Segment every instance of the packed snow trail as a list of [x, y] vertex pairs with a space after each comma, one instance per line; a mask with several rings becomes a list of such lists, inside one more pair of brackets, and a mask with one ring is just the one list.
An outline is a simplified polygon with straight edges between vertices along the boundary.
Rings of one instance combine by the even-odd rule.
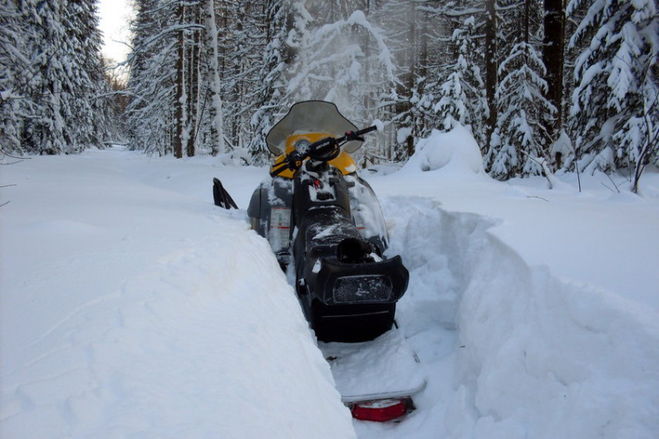
[[314, 342], [298, 304], [266, 241], [248, 229], [243, 212], [232, 214], [215, 208], [210, 201], [210, 178], [205, 179], [205, 199], [198, 200], [166, 189], [159, 183], [175, 178], [179, 162], [155, 161], [124, 151], [91, 151], [75, 157], [36, 158], [16, 165], [3, 174], [3, 181], [17, 184], [2, 212], [2, 361], [0, 434], [3, 438], [118, 437], [282, 437], [354, 437], [349, 412], [341, 403], [327, 365]]

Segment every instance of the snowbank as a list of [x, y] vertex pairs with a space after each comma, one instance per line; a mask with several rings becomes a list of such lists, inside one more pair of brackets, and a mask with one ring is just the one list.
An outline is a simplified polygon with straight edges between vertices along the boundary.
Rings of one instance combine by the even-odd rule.
[[[298, 306], [265, 241], [246, 229], [243, 212], [229, 214], [210, 206], [210, 177], [219, 176], [240, 207], [246, 206], [251, 192], [268, 170], [218, 166], [216, 159], [148, 159], [138, 154], [111, 150], [64, 157], [41, 157], [2, 169], [1, 184], [19, 184], [0, 189], [0, 196], [12, 202], [0, 209], [0, 347], [2, 354], [0, 436], [15, 437], [217, 437], [353, 437], [348, 414], [332, 385], [329, 369], [311, 339]], [[584, 192], [578, 193], [572, 176], [562, 174], [560, 190], [547, 191], [542, 177], [498, 183], [471, 166], [475, 146], [465, 132], [433, 134], [403, 172], [366, 176], [381, 199], [391, 237], [390, 254], [399, 254], [410, 271], [410, 287], [398, 306], [397, 319], [402, 333], [418, 354], [429, 385], [414, 399], [418, 409], [398, 424], [352, 423], [360, 437], [395, 438], [525, 438], [650, 438], [659, 430], [659, 301], [656, 294], [659, 239], [659, 174], [648, 172], [641, 181], [643, 197], [607, 189], [613, 182], [601, 175], [581, 175]]]
[[[515, 251], [490, 232], [497, 222], [475, 214], [446, 212], [438, 203], [426, 199], [397, 197], [387, 200], [384, 211], [393, 218], [391, 252], [400, 254], [411, 273], [410, 289], [399, 305], [399, 322], [422, 358], [433, 381], [427, 392], [418, 398], [419, 416], [412, 416], [393, 431], [380, 431], [375, 426], [357, 426], [358, 432], [368, 437], [430, 437], [430, 432], [452, 438], [557, 438], [654, 438], [659, 430], [659, 325], [656, 311], [587, 285], [563, 281], [552, 275], [546, 268], [529, 266]], [[447, 331], [456, 328], [456, 338]]]
[[648, 172], [642, 181], [643, 198], [615, 188], [627, 188], [622, 176], [582, 175], [583, 192], [579, 193], [574, 175], [561, 175], [558, 190], [547, 190], [543, 178], [531, 178], [501, 183], [474, 172], [458, 154], [435, 160], [428, 155], [429, 138], [402, 171], [385, 177], [371, 176], [370, 183], [384, 200], [385, 216], [391, 232], [391, 254], [401, 254], [410, 272], [410, 287], [398, 307], [398, 323], [418, 353], [429, 379], [428, 389], [416, 398], [418, 411], [395, 428], [355, 424], [360, 437], [395, 438], [399, 437], [500, 438], [654, 438], [659, 432], [659, 313], [657, 260], [659, 256], [659, 174]]
[[[3, 169], [2, 184], [18, 184], [1, 195], [12, 202], [2, 208], [0, 326], [2, 361], [0, 436], [9, 438], [92, 437], [227, 437], [354, 437], [348, 410], [341, 403], [328, 366], [314, 342], [298, 304], [266, 241], [248, 229], [243, 214], [229, 214], [211, 205], [210, 175], [204, 175], [205, 200], [195, 199], [196, 192], [186, 193], [187, 180], [177, 178], [182, 169], [217, 173], [209, 164], [155, 160], [123, 151], [99, 151], [76, 156], [35, 158]], [[232, 170], [220, 169], [225, 177]]]
[[[542, 438], [569, 437], [653, 438], [659, 430], [659, 369], [659, 326], [655, 312], [630, 301], [589, 286], [558, 280], [543, 267], [530, 267], [510, 248], [482, 229], [476, 235], [463, 240], [467, 248], [453, 256], [462, 267], [469, 267], [458, 313], [459, 358], [456, 366], [458, 391], [446, 418], [451, 421], [453, 437], [464, 437], [464, 431], [473, 428], [474, 437], [493, 438], [529, 437]], [[462, 219], [465, 230], [479, 230], [477, 218]], [[455, 416], [460, 416], [464, 423], [455, 422]]]
[[460, 174], [466, 175], [471, 174], [484, 174], [483, 161], [478, 145], [467, 128], [458, 124], [450, 132], [441, 132], [437, 130], [432, 130], [431, 134], [426, 138], [419, 140], [415, 148], [415, 152], [403, 167], [400, 172], [411, 173], [418, 170], [425, 171], [441, 170], [445, 173]]

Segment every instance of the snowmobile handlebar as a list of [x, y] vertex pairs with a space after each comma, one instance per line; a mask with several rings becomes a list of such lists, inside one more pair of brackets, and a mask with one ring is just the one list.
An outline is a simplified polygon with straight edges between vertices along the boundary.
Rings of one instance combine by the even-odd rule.
[[337, 157], [340, 152], [340, 146], [349, 141], [365, 141], [363, 135], [378, 129], [375, 125], [356, 131], [347, 131], [345, 135], [337, 138], [333, 137], [327, 137], [308, 145], [304, 151], [299, 151], [295, 150], [285, 156], [281, 164], [271, 171], [271, 176], [276, 176], [287, 169], [295, 171], [301, 167], [303, 161], [308, 158], [322, 162], [329, 161]]

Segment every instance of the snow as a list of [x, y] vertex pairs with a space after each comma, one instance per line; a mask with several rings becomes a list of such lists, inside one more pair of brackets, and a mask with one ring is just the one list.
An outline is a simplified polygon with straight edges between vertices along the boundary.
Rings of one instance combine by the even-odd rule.
[[[375, 396], [381, 399], [385, 391], [390, 398], [406, 396], [421, 389], [425, 386], [425, 378], [417, 366], [418, 359], [406, 343], [399, 331], [393, 330], [384, 334], [373, 341], [360, 343], [321, 343], [320, 347], [329, 362], [336, 380], [336, 386], [342, 396], [343, 401], [350, 402], [369, 400]], [[368, 363], [368, 369], [361, 366]], [[373, 380], [372, 376], [377, 376], [378, 380]]]
[[477, 144], [466, 127], [456, 123], [455, 128], [448, 132], [432, 131], [428, 138], [420, 140], [416, 146], [416, 152], [403, 167], [402, 172], [407, 175], [419, 170], [424, 171], [432, 171], [440, 169], [444, 172], [449, 172], [461, 175], [468, 174], [484, 174], [482, 158]]
[[18, 184], [2, 190], [3, 199], [11, 202], [2, 208], [1, 340], [2, 406], [0, 437], [23, 437], [352, 437], [350, 414], [341, 402], [328, 366], [316, 346], [293, 293], [265, 240], [249, 230], [243, 215], [220, 210], [211, 203], [211, 175], [220, 177], [244, 207], [252, 181], [262, 175], [263, 169], [215, 167], [208, 161], [151, 159], [125, 150], [91, 151], [75, 157], [37, 157], [3, 169], [2, 184]]
[[[503, 183], [476, 178], [470, 170], [458, 175], [447, 165], [434, 172], [410, 172], [408, 165], [396, 174], [370, 180], [376, 192], [389, 194], [383, 209], [391, 225], [391, 253], [400, 253], [411, 274], [410, 289], [397, 308], [400, 326], [419, 355], [429, 377], [429, 388], [416, 399], [418, 411], [394, 429], [357, 424], [360, 437], [432, 437], [432, 433], [444, 437], [533, 438], [572, 437], [652, 438], [659, 430], [659, 309], [657, 262], [659, 254], [659, 173], [645, 174], [645, 199], [628, 193], [615, 194], [598, 184], [606, 179], [602, 174], [582, 176], [585, 190], [579, 195], [572, 175], [565, 175], [559, 190], [545, 190], [540, 177]], [[425, 144], [425, 149], [441, 147], [437, 142]], [[470, 145], [471, 139], [467, 138], [455, 144]]]
[[397, 143], [401, 143], [405, 142], [407, 138], [411, 135], [412, 131], [412, 127], [402, 127], [397, 130], [396, 139]]
[[[649, 166], [640, 182], [640, 197], [629, 193], [625, 177], [610, 176], [621, 192], [611, 190], [613, 184], [603, 173], [581, 174], [582, 193], [572, 173], [553, 176], [560, 184], [549, 190], [542, 176], [498, 182], [483, 173], [478, 148], [467, 129], [459, 127], [447, 133], [436, 132], [418, 143], [415, 156], [399, 171], [365, 175], [380, 198], [390, 234], [389, 256], [400, 254], [410, 273], [410, 286], [397, 308], [398, 331], [421, 361], [410, 374], [426, 378], [427, 386], [413, 398], [417, 409], [399, 423], [382, 424], [351, 421], [334, 384], [374, 386], [381, 377], [410, 378], [393, 367], [369, 374], [369, 360], [355, 361], [332, 376], [305, 323], [298, 304], [266, 241], [248, 230], [244, 211], [225, 212], [211, 205], [211, 177], [216, 175], [242, 208], [268, 169], [219, 165], [213, 158], [182, 159], [152, 158], [119, 149], [91, 151], [76, 156], [38, 157], [1, 169], [0, 188], [1, 206], [0, 340], [2, 388], [0, 431], [1, 437], [355, 437], [368, 438], [557, 438], [655, 438], [659, 429], [659, 271], [659, 172]], [[372, 345], [387, 351], [389, 333]]]

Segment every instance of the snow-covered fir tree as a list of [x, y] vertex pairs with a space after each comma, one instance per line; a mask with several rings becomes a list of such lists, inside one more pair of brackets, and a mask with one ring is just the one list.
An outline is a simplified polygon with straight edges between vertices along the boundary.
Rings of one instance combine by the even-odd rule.
[[538, 50], [532, 43], [532, 31], [531, 0], [526, 0], [520, 13], [522, 26], [518, 26], [517, 41], [512, 47], [507, 57], [499, 64], [498, 75], [500, 79], [496, 93], [497, 103], [497, 123], [490, 142], [490, 147], [485, 158], [488, 171], [495, 178], [506, 179], [516, 175], [538, 175], [545, 172], [543, 164], [548, 162], [550, 144], [551, 140], [547, 131], [545, 121], [551, 119], [556, 109], [546, 98], [547, 83], [544, 79], [546, 70]]
[[133, 51], [129, 57], [131, 72], [128, 91], [133, 97], [128, 109], [129, 133], [132, 147], [161, 154], [194, 155], [198, 149], [214, 154], [247, 145], [253, 135], [250, 129], [250, 120], [259, 107], [262, 78], [261, 60], [266, 45], [265, 2], [246, 3], [233, 0], [140, 0], [137, 5], [137, 15], [133, 25]]
[[172, 8], [167, 8], [158, 0], [136, 0], [136, 17], [131, 27], [133, 35], [132, 45], [133, 49], [128, 58], [131, 73], [128, 85], [128, 92], [132, 99], [126, 110], [128, 133], [131, 148], [143, 150], [150, 153], [156, 152], [161, 154], [172, 153], [172, 147], [175, 86], [175, 35], [171, 26], [174, 21]]
[[[212, 138], [218, 142], [218, 126], [216, 113], [206, 110], [206, 106], [217, 107], [218, 101], [212, 90], [219, 83], [214, 76], [213, 65], [209, 61], [207, 45], [210, 40], [206, 34], [208, 9], [206, 0], [189, 1], [175, 0], [138, 0], [137, 13], [133, 28], [133, 51], [129, 56], [131, 75], [128, 87], [132, 100], [127, 109], [129, 133], [131, 147], [161, 154], [173, 153], [176, 157], [193, 156], [200, 147], [207, 149], [218, 148], [203, 145]], [[209, 135], [212, 128], [216, 134], [213, 138]]]
[[249, 143], [252, 136], [250, 122], [259, 105], [258, 98], [263, 79], [260, 75], [263, 55], [266, 45], [265, 2], [234, 1], [221, 1], [222, 18], [220, 36], [220, 52], [223, 74], [222, 84], [223, 92], [223, 105], [225, 109], [224, 123], [233, 148], [245, 148]]
[[300, 28], [306, 26], [306, 20], [297, 14], [307, 12], [302, 8], [292, 8], [289, 0], [269, 0], [266, 5], [266, 39], [268, 43], [264, 51], [258, 77], [262, 78], [254, 93], [258, 106], [250, 120], [250, 126], [252, 135], [248, 145], [248, 149], [255, 163], [261, 164], [266, 162], [270, 154], [265, 143], [265, 137], [272, 126], [277, 122], [276, 118], [293, 103], [285, 97], [286, 83], [286, 73], [289, 66], [293, 61], [293, 47]]
[[111, 130], [113, 122], [110, 117], [110, 101], [107, 94], [110, 90], [109, 85], [105, 79], [103, 63], [100, 55], [102, 40], [98, 26], [99, 22], [95, 0], [71, 1], [66, 7], [66, 12], [65, 16], [68, 40], [71, 44], [70, 49], [71, 64], [79, 67], [69, 72], [75, 82], [73, 95], [71, 104], [75, 106], [73, 119], [76, 123], [71, 123], [67, 129], [76, 131], [73, 135], [77, 140], [77, 144], [83, 147], [90, 145], [98, 145]]
[[24, 78], [31, 76], [30, 61], [26, 56], [25, 44], [26, 38], [24, 26], [21, 22], [21, 11], [16, 5], [10, 2], [3, 2], [0, 6], [0, 137], [1, 153], [23, 153], [27, 151], [21, 144], [21, 137], [22, 121], [30, 114], [30, 102], [24, 94], [26, 90]]
[[570, 47], [584, 46], [576, 59], [574, 75], [577, 85], [572, 95], [572, 106], [570, 111], [571, 129], [574, 135], [579, 167], [607, 171], [627, 166], [635, 167], [639, 162], [657, 160], [657, 136], [659, 115], [657, 100], [658, 85], [656, 76], [657, 54], [659, 50], [659, 34], [656, 4], [654, 0], [570, 0], [567, 11], [569, 16], [584, 6], [588, 8], [570, 41]]
[[[559, 150], [549, 148], [560, 122], [548, 100], [545, 68], [542, 61], [544, 16], [542, 4], [532, 0], [501, 0], [486, 3], [470, 0], [452, 2], [387, 0], [367, 1], [257, 0], [247, 3], [236, 0], [139, 0], [129, 91], [133, 97], [128, 110], [131, 145], [169, 155], [179, 149], [187, 155], [199, 149], [213, 153], [240, 150], [244, 159], [262, 164], [268, 157], [262, 137], [296, 100], [329, 99], [360, 126], [380, 119], [386, 129], [364, 147], [367, 158], [361, 165], [383, 160], [403, 160], [414, 152], [414, 140], [437, 128], [449, 128], [454, 121], [470, 125], [491, 170], [498, 178], [542, 173], [540, 162]], [[582, 166], [608, 160], [618, 166], [656, 160], [655, 150], [643, 147], [656, 129], [656, 107], [651, 98], [657, 87], [653, 67], [656, 57], [654, 6], [649, 1], [573, 0], [570, 4], [573, 21], [584, 20], [575, 30], [571, 21], [566, 29], [574, 35], [572, 47], [565, 53], [568, 67], [574, 54], [583, 51], [575, 64], [579, 73], [575, 109], [569, 121], [571, 137], [583, 157]], [[561, 100], [559, 87], [572, 88], [571, 76], [560, 80], [561, 63], [554, 64], [550, 75], [553, 79], [552, 101]], [[602, 57], [626, 59], [634, 68], [610, 61], [609, 71], [602, 65]], [[573, 156], [560, 147], [561, 166], [573, 164]], [[603, 152], [601, 137], [605, 133], [612, 149]], [[598, 77], [612, 71], [611, 81]], [[603, 127], [605, 131], [594, 133], [595, 127]]]
[[[347, 17], [321, 26], [315, 26], [309, 31], [301, 36], [296, 62], [292, 68], [287, 93], [295, 100], [318, 99], [335, 102], [344, 115], [358, 125], [364, 126], [376, 119], [381, 119], [381, 109], [392, 103], [395, 95], [396, 69], [395, 62], [389, 50], [382, 30], [370, 21], [363, 11], [357, 9]], [[381, 142], [372, 148], [363, 148], [361, 152], [370, 160], [380, 157], [387, 152]]]
[[106, 103], [101, 97], [107, 89], [104, 79], [100, 55], [100, 32], [97, 27], [96, 2], [92, 0], [46, 2], [26, 0], [19, 2], [3, 2], [2, 13], [7, 26], [2, 33], [3, 50], [0, 56], [0, 62], [6, 69], [2, 75], [3, 104], [11, 113], [3, 118], [3, 136], [7, 137], [6, 148], [27, 152], [52, 154], [78, 152], [90, 146], [101, 146], [108, 127]]
[[427, 13], [420, 11], [420, 3], [403, 0], [390, 0], [371, 7], [369, 13], [370, 19], [384, 31], [388, 47], [396, 63], [397, 69], [396, 75], [397, 79], [393, 106], [390, 117], [391, 122], [395, 136], [392, 136], [389, 156], [399, 162], [413, 153], [415, 137], [425, 134], [424, 130], [425, 124], [423, 120], [428, 116], [432, 117], [429, 99], [429, 105], [424, 107], [417, 105], [419, 96], [425, 83], [424, 65], [427, 58], [427, 40], [425, 31], [428, 26]]
[[470, 127], [474, 136], [481, 147], [485, 145], [484, 123], [488, 116], [489, 112], [485, 96], [484, 83], [481, 76], [479, 54], [475, 40], [475, 17], [469, 16], [461, 26], [454, 31], [452, 39], [457, 51], [457, 61], [447, 67], [448, 77], [439, 87], [439, 98], [433, 109], [439, 116], [442, 130], [451, 130], [456, 123]]

